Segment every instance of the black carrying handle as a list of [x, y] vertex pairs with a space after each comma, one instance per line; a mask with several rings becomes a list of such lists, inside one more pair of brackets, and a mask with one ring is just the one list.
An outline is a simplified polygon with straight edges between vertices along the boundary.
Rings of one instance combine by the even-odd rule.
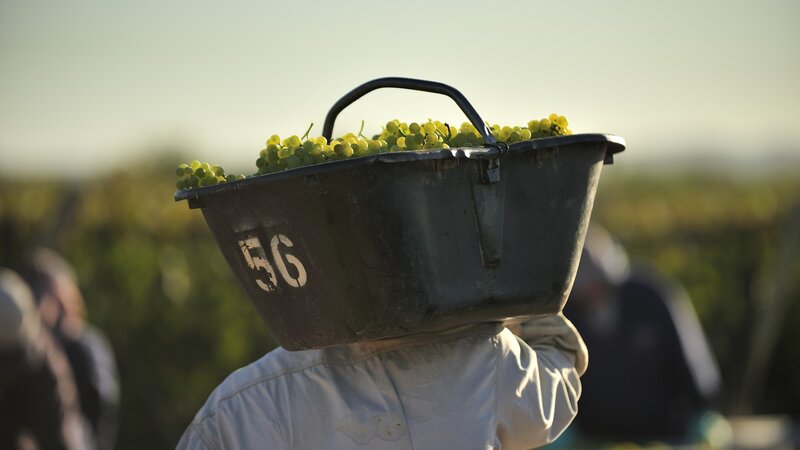
[[372, 80], [357, 87], [345, 95], [332, 106], [326, 117], [322, 135], [330, 142], [332, 138], [333, 127], [338, 114], [348, 106], [371, 91], [381, 88], [396, 88], [414, 90], [441, 94], [450, 97], [459, 107], [483, 138], [486, 145], [497, 146], [497, 142], [489, 128], [466, 98], [456, 89], [446, 84], [430, 81], [398, 77], [386, 77]]

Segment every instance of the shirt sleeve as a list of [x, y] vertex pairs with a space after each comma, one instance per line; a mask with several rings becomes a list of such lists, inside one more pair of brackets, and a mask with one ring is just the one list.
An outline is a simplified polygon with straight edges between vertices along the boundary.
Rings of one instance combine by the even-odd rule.
[[521, 326], [519, 338], [506, 329], [501, 334], [500, 368], [498, 378], [498, 435], [504, 449], [525, 449], [543, 445], [554, 441], [576, 417], [581, 389], [580, 377], [587, 368], [588, 359], [586, 347], [575, 327], [561, 314], [530, 320]]

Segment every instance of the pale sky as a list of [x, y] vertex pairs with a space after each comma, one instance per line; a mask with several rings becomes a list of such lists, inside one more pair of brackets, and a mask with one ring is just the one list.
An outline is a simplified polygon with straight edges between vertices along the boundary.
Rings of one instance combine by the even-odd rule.
[[[638, 164], [669, 155], [691, 157], [701, 150], [738, 157], [800, 151], [800, 3], [793, 1], [494, 1], [344, 1], [334, 2], [204, 1], [14, 1], [0, 0], [0, 174], [96, 174], [171, 143], [186, 146], [190, 156], [252, 171], [254, 161], [270, 134], [302, 134], [310, 122], [317, 124], [311, 134], [319, 134], [328, 108], [350, 89], [373, 78], [397, 75], [449, 83], [466, 95], [486, 121], [515, 125], [556, 112], [569, 117], [573, 131], [618, 133], [628, 141], [628, 151], [617, 160]], [[432, 118], [459, 124], [464, 118], [451, 101], [438, 95], [384, 90], [369, 95], [342, 113], [337, 132], [356, 131], [362, 118], [371, 134], [391, 117], [411, 122]]]

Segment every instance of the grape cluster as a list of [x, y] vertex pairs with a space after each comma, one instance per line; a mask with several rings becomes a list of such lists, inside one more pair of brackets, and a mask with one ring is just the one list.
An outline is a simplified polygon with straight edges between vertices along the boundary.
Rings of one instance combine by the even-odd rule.
[[[430, 120], [421, 123], [413, 122], [409, 124], [395, 119], [386, 123], [382, 132], [369, 138], [363, 135], [364, 121], [358, 134], [350, 133], [329, 142], [325, 137], [308, 137], [313, 123], [302, 137], [295, 135], [282, 139], [277, 135], [272, 135], [267, 141], [256, 162], [257, 170], [252, 176], [281, 171], [287, 169], [353, 157], [400, 151], [411, 151], [482, 146], [483, 139], [479, 131], [470, 123], [464, 123], [458, 128], [442, 122]], [[528, 121], [527, 127], [491, 125], [490, 130], [497, 140], [508, 144], [542, 137], [572, 135], [567, 118], [557, 114], [551, 114], [546, 118]], [[223, 168], [193, 160], [190, 164], [181, 164], [176, 171], [178, 177], [177, 188], [182, 189], [206, 186], [243, 179], [242, 175], [225, 175]]]
[[184, 189], [214, 185], [220, 183], [235, 181], [246, 178], [242, 175], [225, 175], [224, 169], [220, 166], [194, 160], [189, 163], [183, 163], [178, 166], [176, 170], [176, 174], [178, 178], [175, 186], [179, 189]]
[[295, 135], [282, 140], [278, 135], [273, 135], [267, 140], [265, 148], [260, 151], [260, 156], [256, 161], [257, 171], [255, 175], [280, 171], [285, 169], [320, 163], [327, 161], [343, 159], [354, 156], [365, 156], [388, 152], [388, 142], [377, 138], [370, 139], [363, 135], [363, 121], [362, 128], [358, 134], [349, 133], [342, 137], [328, 142], [325, 137], [307, 137], [311, 127], [301, 139]]
[[563, 116], [553, 113], [547, 118], [537, 120], [535, 119], [528, 122], [527, 127], [521, 127], [517, 126], [513, 127], [506, 126], [502, 126], [495, 124], [490, 127], [492, 133], [498, 141], [510, 144], [513, 143], [533, 139], [552, 136], [562, 136], [571, 135], [572, 131], [568, 127], [568, 120]]

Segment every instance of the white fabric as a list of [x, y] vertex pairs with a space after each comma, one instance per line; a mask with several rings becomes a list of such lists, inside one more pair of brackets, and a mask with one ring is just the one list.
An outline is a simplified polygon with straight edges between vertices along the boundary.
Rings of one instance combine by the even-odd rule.
[[450, 332], [291, 353], [280, 348], [230, 375], [211, 395], [178, 444], [178, 449], [524, 449], [553, 442], [575, 417], [581, 389], [579, 377], [586, 368], [586, 348], [576, 330], [563, 316], [552, 316], [527, 323], [521, 334], [532, 346], [498, 325], [484, 324]]

